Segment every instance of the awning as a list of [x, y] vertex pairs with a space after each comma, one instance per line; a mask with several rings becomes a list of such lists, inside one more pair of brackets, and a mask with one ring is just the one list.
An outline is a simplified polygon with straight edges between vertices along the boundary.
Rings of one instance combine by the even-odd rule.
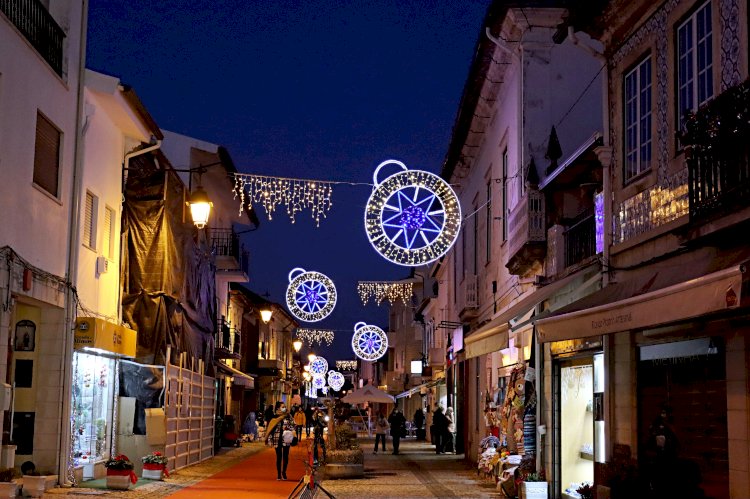
[[396, 400], [397, 399], [408, 397], [418, 393], [421, 393], [423, 389], [425, 390], [435, 386], [441, 383], [445, 384], [445, 379], [441, 377], [441, 379], [429, 381], [429, 382], [416, 386], [395, 396]]
[[691, 269], [681, 266], [655, 272], [651, 275], [609, 286], [560, 310], [549, 317], [536, 321], [539, 342], [547, 342], [581, 338], [630, 330], [648, 328], [689, 319], [713, 313], [734, 309], [740, 306], [742, 282], [746, 265], [735, 265], [728, 268], [669, 285], [663, 285], [681, 276], [689, 275]]
[[465, 358], [467, 359], [498, 351], [508, 347], [508, 337], [509, 321], [529, 311], [534, 307], [554, 294], [577, 278], [581, 277], [581, 273], [576, 273], [527, 293], [522, 298], [506, 309], [496, 314], [492, 320], [464, 338], [465, 350]]
[[239, 386], [243, 386], [248, 389], [254, 389], [254, 378], [250, 375], [236, 369], [228, 365], [223, 362], [217, 362], [216, 365], [218, 370], [222, 372], [227, 375], [232, 376], [232, 383]]

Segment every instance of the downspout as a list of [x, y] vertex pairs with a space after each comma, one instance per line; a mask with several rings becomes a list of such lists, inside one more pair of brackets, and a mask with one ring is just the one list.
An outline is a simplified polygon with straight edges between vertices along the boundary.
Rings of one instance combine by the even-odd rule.
[[81, 5], [80, 38], [78, 60], [77, 103], [75, 126], [76, 128], [71, 199], [69, 215], [69, 231], [66, 268], [66, 276], [68, 283], [66, 290], [64, 329], [64, 345], [61, 370], [63, 377], [62, 397], [60, 409], [59, 445], [58, 473], [61, 485], [70, 486], [76, 483], [70, 461], [72, 440], [71, 435], [71, 421], [73, 345], [75, 322], [77, 311], [76, 298], [74, 290], [77, 283], [79, 248], [80, 194], [82, 190], [82, 171], [84, 147], [84, 93], [88, 0], [82, 0]]
[[[130, 160], [134, 157], [145, 154], [160, 148], [162, 144], [162, 140], [157, 140], [155, 144], [139, 150], [125, 154], [123, 161], [123, 169], [122, 174], [121, 189], [124, 197], [127, 174]], [[122, 325], [122, 308], [121, 304], [122, 288], [122, 282], [118, 282], [117, 303], [117, 321], [118, 325]], [[120, 263], [120, 268], [122, 268], [122, 260], [124, 253], [124, 242], [121, 237], [119, 259]]]
[[[602, 288], [606, 287], [610, 280], [610, 247], [613, 239], [612, 226], [612, 205], [613, 201], [611, 175], [612, 148], [610, 141], [609, 100], [609, 69], [606, 57], [600, 52], [589, 45], [581, 42], [576, 35], [573, 26], [568, 26], [568, 35], [574, 45], [580, 47], [590, 54], [605, 66], [602, 77], [602, 86], [601, 90], [602, 102], [602, 146], [595, 151], [603, 169], [604, 217], [605, 222], [603, 248], [603, 260], [605, 267], [602, 277]], [[611, 428], [615, 421], [611, 395], [614, 389], [614, 385], [612, 373], [614, 372], [614, 353], [611, 335], [603, 335], [602, 345], [605, 375], [604, 411], [605, 423], [604, 435], [606, 456], [598, 456], [604, 463], [612, 452]]]

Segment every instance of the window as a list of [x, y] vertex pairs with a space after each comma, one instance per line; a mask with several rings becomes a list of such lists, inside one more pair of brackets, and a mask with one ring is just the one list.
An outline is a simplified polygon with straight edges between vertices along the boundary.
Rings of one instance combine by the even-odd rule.
[[96, 249], [96, 218], [98, 201], [96, 196], [87, 191], [86, 193], [84, 209], [83, 232], [83, 244], [91, 249]]
[[105, 209], [103, 233], [104, 240], [103, 243], [103, 253], [106, 258], [110, 260], [114, 258], [114, 230], [115, 210], [108, 206]]
[[33, 179], [34, 183], [55, 197], [58, 197], [59, 169], [59, 163], [61, 139], [61, 132], [48, 120], [39, 112], [37, 116]]
[[457, 249], [454, 248], [453, 255], [453, 293], [454, 303], [458, 302], [457, 301], [458, 288], [457, 285], [458, 282], [457, 277], [458, 273], [457, 269], [458, 263], [458, 258]]
[[492, 202], [491, 179], [487, 182], [486, 199], [486, 208], [485, 206], [486, 214], [486, 262], [488, 263], [491, 258], [492, 214], [491, 206]]
[[625, 76], [625, 162], [624, 181], [627, 182], [641, 173], [650, 169], [652, 154], [652, 126], [651, 122], [652, 110], [652, 80], [651, 57], [647, 57]]
[[461, 263], [462, 267], [461, 278], [465, 278], [466, 274], [466, 224], [466, 220], [464, 220], [463, 226], [461, 232]]
[[506, 146], [502, 154], [502, 180], [503, 184], [502, 207], [502, 213], [503, 227], [502, 240], [506, 241], [508, 237], [508, 197], [509, 191], [508, 168], [508, 151]]
[[678, 107], [678, 120], [681, 127], [684, 122], [685, 113], [696, 109], [710, 99], [713, 95], [712, 64], [712, 39], [711, 6], [710, 1], [702, 5], [686, 20], [677, 28]]
[[473, 207], [473, 218], [472, 222], [473, 228], [473, 240], [472, 247], [473, 265], [472, 272], [475, 276], [478, 272], [478, 215], [478, 210], [475, 204]]

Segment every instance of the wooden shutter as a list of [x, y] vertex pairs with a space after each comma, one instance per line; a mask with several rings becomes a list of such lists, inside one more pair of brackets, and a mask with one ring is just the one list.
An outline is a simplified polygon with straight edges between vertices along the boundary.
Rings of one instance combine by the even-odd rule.
[[103, 253], [106, 258], [111, 259], [113, 258], [113, 228], [114, 210], [109, 207], [105, 207], [105, 214], [103, 230], [104, 241], [103, 244]]
[[84, 210], [83, 242], [83, 243], [91, 249], [95, 248], [94, 213], [94, 205], [95, 207], [94, 197], [90, 192], [86, 192], [86, 196]]
[[37, 117], [33, 181], [38, 185], [54, 196], [59, 198], [58, 185], [59, 160], [61, 133], [53, 124], [38, 112]]

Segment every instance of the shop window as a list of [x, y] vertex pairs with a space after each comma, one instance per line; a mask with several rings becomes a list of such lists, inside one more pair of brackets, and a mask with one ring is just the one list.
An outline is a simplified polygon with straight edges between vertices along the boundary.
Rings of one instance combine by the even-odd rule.
[[16, 451], [16, 455], [33, 455], [35, 420], [35, 412], [15, 412], [13, 420], [13, 441], [17, 447]]
[[76, 352], [74, 362], [73, 407], [73, 455], [76, 465], [87, 465], [108, 457], [110, 446], [112, 423], [114, 372], [114, 360], [100, 356]]

